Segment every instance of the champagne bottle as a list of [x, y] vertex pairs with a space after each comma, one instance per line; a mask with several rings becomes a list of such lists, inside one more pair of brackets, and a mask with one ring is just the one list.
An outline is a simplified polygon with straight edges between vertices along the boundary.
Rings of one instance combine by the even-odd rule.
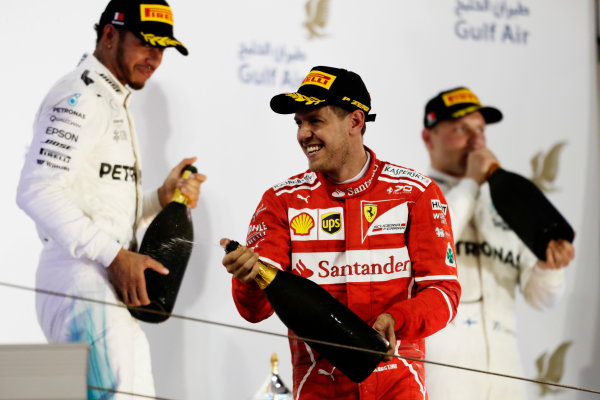
[[[255, 281], [265, 294], [274, 311], [285, 325], [296, 335], [306, 340], [307, 344], [319, 353], [354, 382], [358, 383], [366, 379], [383, 359], [384, 355], [320, 343], [327, 342], [385, 353], [389, 345], [386, 339], [323, 288], [314, 282], [295, 274], [282, 271], [259, 260], [259, 271]], [[240, 244], [232, 240], [224, 249], [228, 253], [236, 249]]]
[[288, 389], [279, 376], [278, 361], [276, 353], [273, 353], [271, 357], [271, 373], [265, 382], [251, 400], [291, 400], [293, 396], [292, 392]]
[[[190, 211], [188, 207], [189, 200], [182, 193], [177, 188], [171, 200], [153, 220], [144, 234], [140, 248], [139, 253], [147, 255], [163, 264], [169, 271], [169, 275], [162, 275], [151, 269], [145, 269], [146, 289], [151, 302], [148, 306], [137, 307], [129, 307], [130, 314], [138, 319], [146, 322], [157, 323], [165, 321], [173, 309], [177, 296], [193, 247], [193, 226]], [[193, 173], [198, 172], [194, 166], [188, 165], [183, 169], [182, 178], [186, 179]], [[149, 312], [145, 310], [155, 311], [157, 312]]]
[[536, 185], [529, 180], [515, 173], [504, 170], [499, 165], [494, 164], [488, 173], [488, 180], [492, 201], [498, 213], [508, 225], [534, 254], [542, 261], [546, 261], [546, 249], [550, 240], [562, 239], [572, 242], [574, 238], [574, 231], [568, 222], [550, 202]]

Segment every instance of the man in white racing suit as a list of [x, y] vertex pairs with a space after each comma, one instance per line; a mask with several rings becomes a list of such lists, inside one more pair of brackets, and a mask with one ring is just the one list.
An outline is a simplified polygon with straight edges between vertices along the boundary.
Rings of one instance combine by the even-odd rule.
[[[161, 62], [164, 48], [170, 45], [187, 55], [187, 49], [173, 38], [171, 10], [165, 1], [111, 0], [97, 25], [98, 40], [94, 55], [86, 55], [74, 71], [61, 78], [48, 93], [36, 115], [33, 138], [20, 178], [17, 203], [35, 222], [43, 247], [36, 276], [36, 284], [39, 289], [67, 295], [67, 297], [39, 293], [36, 297], [37, 316], [47, 339], [52, 342], [87, 341], [90, 345], [90, 354], [88, 399], [130, 399], [123, 392], [154, 396], [154, 389], [148, 342], [138, 323], [125, 308], [101, 304], [122, 302], [131, 307], [149, 304], [143, 270], [150, 268], [162, 274], [169, 273], [164, 266], [149, 257], [136, 253], [135, 231], [168, 203], [177, 187], [190, 199], [190, 206], [195, 207], [204, 175], [196, 174], [184, 181], [179, 178], [183, 168], [195, 161], [195, 157], [183, 159], [171, 172], [158, 190], [142, 196], [141, 167], [137, 137], [129, 110], [130, 88], [141, 89]], [[143, 21], [146, 15], [154, 16], [151, 22]], [[99, 302], [91, 302], [75, 298], [89, 298]]]
[[[485, 181], [490, 166], [498, 161], [487, 147], [484, 135], [486, 124], [501, 121], [502, 113], [495, 108], [481, 105], [477, 97], [468, 88], [461, 87], [442, 92], [426, 104], [422, 136], [431, 160], [429, 175], [441, 187], [450, 209], [455, 241], [459, 280], [463, 288], [456, 319], [444, 329], [426, 339], [427, 358], [432, 361], [518, 376], [522, 376], [515, 326], [515, 296], [517, 286], [528, 303], [538, 309], [547, 309], [557, 302], [563, 291], [563, 267], [567, 266], [574, 256], [574, 248], [565, 240], [551, 241], [546, 251], [546, 262], [537, 259], [497, 213], [492, 204], [488, 185]], [[525, 387], [521, 381], [444, 367], [426, 364], [426, 377], [430, 400], [449, 399], [526, 399]]]

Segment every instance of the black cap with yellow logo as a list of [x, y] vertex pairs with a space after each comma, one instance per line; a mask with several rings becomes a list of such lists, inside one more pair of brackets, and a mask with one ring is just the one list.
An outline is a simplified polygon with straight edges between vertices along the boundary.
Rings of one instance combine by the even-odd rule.
[[424, 124], [425, 128], [431, 128], [441, 121], [453, 119], [457, 119], [477, 111], [481, 113], [487, 123], [492, 123], [500, 121], [503, 117], [501, 111], [495, 108], [488, 106], [483, 106], [475, 94], [465, 87], [458, 87], [440, 93], [435, 97], [428, 101], [425, 107]]
[[358, 109], [364, 112], [366, 121], [375, 121], [375, 114], [368, 114], [371, 110], [371, 102], [370, 95], [364, 83], [359, 75], [348, 70], [324, 66], [317, 66], [312, 68], [295, 93], [284, 93], [274, 96], [270, 102], [271, 110], [281, 114], [290, 114], [302, 109], [327, 105], [335, 105], [350, 111]]
[[111, 0], [102, 14], [98, 26], [101, 31], [106, 24], [111, 24], [118, 28], [130, 31], [143, 41], [155, 47], [175, 47], [182, 55], [188, 55], [188, 51], [186, 47], [173, 36], [173, 15], [171, 9], [165, 0]]

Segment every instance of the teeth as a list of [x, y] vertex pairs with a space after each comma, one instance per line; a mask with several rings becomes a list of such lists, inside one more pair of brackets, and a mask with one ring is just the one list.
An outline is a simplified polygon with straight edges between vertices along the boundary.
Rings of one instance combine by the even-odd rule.
[[322, 147], [318, 145], [309, 145], [311, 146], [307, 146], [307, 151], [309, 154], [317, 151]]

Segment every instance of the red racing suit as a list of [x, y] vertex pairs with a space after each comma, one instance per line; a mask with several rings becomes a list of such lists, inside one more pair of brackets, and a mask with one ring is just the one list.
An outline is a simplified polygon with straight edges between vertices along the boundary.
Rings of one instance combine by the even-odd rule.
[[[319, 284], [371, 326], [382, 312], [391, 314], [395, 318], [396, 350], [401, 356], [424, 357], [424, 338], [443, 328], [454, 318], [460, 296], [449, 213], [442, 192], [432, 180], [412, 170], [378, 160], [369, 148], [370, 155], [369, 167], [363, 177], [347, 184], [335, 184], [319, 173], [308, 171], [290, 178], [266, 191], [252, 218], [247, 237], [247, 245], [252, 246], [264, 261], [280, 269], [300, 275]], [[353, 382], [303, 342], [290, 339], [292, 357], [294, 398], [298, 400], [323, 399], [426, 399], [423, 363], [397, 358], [381, 365], [360, 385]], [[250, 322], [259, 322], [274, 313], [265, 296], [254, 282], [244, 283], [233, 277], [233, 297], [240, 315]]]

